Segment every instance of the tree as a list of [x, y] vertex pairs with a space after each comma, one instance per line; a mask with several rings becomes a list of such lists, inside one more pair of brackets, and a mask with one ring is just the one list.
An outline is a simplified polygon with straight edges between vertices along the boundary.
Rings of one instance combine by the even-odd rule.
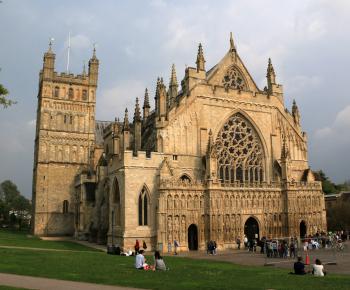
[[336, 187], [336, 186], [326, 175], [322, 170], [318, 170], [320, 171], [316, 171], [317, 176], [319, 177], [316, 179], [322, 182], [322, 189], [325, 194], [338, 193], [339, 191]]
[[0, 106], [4, 107], [2, 108], [7, 108], [7, 107], [12, 105], [16, 103], [16, 102], [7, 98], [7, 96], [9, 93], [7, 89], [2, 85], [0, 83]]
[[10, 180], [6, 180], [0, 184], [0, 219], [4, 223], [13, 225], [16, 224], [21, 227], [23, 219], [30, 213], [31, 209], [31, 205], [28, 199], [21, 195], [16, 185]]

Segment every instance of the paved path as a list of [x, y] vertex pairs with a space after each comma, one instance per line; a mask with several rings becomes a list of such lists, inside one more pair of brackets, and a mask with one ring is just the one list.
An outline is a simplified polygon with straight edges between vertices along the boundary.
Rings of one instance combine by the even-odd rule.
[[132, 288], [117, 286], [113, 286], [98, 284], [77, 282], [61, 280], [34, 277], [18, 275], [0, 273], [0, 285], [3, 285], [28, 289], [48, 290], [46, 289], [55, 290], [109, 290], [130, 290], [134, 289], [137, 290], [137, 288]]
[[[202, 259], [224, 261], [230, 262], [241, 265], [260, 266], [268, 265], [269, 266], [281, 268], [292, 271], [295, 259], [266, 258], [266, 255], [258, 253], [252, 253], [243, 249], [241, 250], [232, 250], [218, 251], [217, 255], [208, 255], [203, 251], [197, 251], [183, 252], [179, 253], [179, 256], [187, 257], [197, 259]], [[329, 273], [338, 274], [346, 274], [350, 275], [350, 242], [347, 240], [345, 250], [341, 252], [337, 252], [332, 250], [317, 250], [309, 251], [310, 261], [312, 265], [317, 257], [325, 264], [325, 268]], [[305, 257], [304, 251], [302, 256]], [[336, 264], [331, 264], [336, 261]], [[307, 266], [311, 269], [311, 266]]]

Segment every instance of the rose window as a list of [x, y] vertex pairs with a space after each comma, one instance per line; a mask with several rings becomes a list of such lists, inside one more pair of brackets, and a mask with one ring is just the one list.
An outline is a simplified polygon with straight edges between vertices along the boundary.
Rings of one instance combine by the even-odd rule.
[[230, 66], [232, 67], [229, 67], [223, 79], [223, 85], [226, 89], [230, 89], [247, 90], [247, 86], [242, 75], [239, 71], [235, 66]]
[[244, 118], [241, 114], [238, 113], [230, 117], [219, 132], [215, 142], [215, 147], [217, 155], [218, 175], [222, 182], [227, 182], [232, 183], [238, 181], [260, 182], [263, 181], [263, 164], [264, 156], [261, 142], [257, 133], [249, 121]]

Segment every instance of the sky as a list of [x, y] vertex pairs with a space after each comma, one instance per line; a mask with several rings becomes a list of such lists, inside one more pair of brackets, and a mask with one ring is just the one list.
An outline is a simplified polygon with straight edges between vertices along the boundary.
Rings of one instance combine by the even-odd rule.
[[163, 0], [95, 1], [2, 0], [0, 4], [0, 82], [10, 91], [11, 95], [18, 103], [7, 109], [0, 109], [0, 182], [9, 179], [16, 183], [24, 195], [31, 197], [34, 144], [39, 71], [42, 67], [43, 53], [47, 50], [49, 39], [54, 38], [53, 48], [56, 55], [56, 70], [62, 72], [66, 70], [68, 34], [71, 33], [70, 73], [82, 73], [83, 64], [88, 62], [95, 44], [100, 62], [99, 86], [97, 94], [96, 120], [112, 120], [116, 117], [122, 117], [126, 106], [132, 113], [136, 96], [142, 98], [147, 86], [153, 99], [157, 76], [169, 80], [172, 63], [176, 66], [178, 80], [183, 79], [185, 66], [194, 66], [199, 42], [203, 44], [207, 70], [220, 61], [229, 48], [229, 32], [233, 32], [236, 46], [239, 54], [261, 90], [266, 84], [267, 59], [271, 57], [277, 77], [277, 82], [284, 86], [285, 104], [290, 110], [293, 99], [297, 102], [301, 114], [303, 130], [308, 133], [309, 160], [312, 170], [322, 169], [334, 182], [342, 182], [350, 178], [350, 91], [347, 86], [350, 82], [350, 0], [296, 0], [292, 1], [266, 0], [235, 1], [231, 0], [167, 1]]

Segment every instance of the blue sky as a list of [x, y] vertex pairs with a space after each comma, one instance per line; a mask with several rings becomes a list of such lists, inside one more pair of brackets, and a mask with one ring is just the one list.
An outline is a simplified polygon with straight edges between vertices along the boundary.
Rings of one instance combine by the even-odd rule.
[[297, 100], [301, 113], [303, 129], [308, 133], [310, 164], [314, 170], [322, 168], [334, 181], [340, 182], [350, 178], [350, 94], [347, 86], [350, 82], [350, 2], [336, 0], [280, 1], [276, 0], [226, 1], [167, 1], [163, 0], [145, 1], [74, 1], [4, 0], [0, 5], [1, 42], [0, 47], [0, 82], [8, 88], [18, 104], [6, 110], [0, 109], [0, 180], [12, 179], [26, 196], [31, 196], [34, 137], [38, 82], [38, 73], [42, 66], [42, 58], [50, 37], [55, 37], [56, 71], [65, 71], [68, 32], [71, 32], [71, 73], [81, 73], [83, 64], [91, 55], [94, 42], [97, 47], [97, 54], [100, 61], [100, 76], [97, 100], [97, 119], [106, 120], [122, 117], [125, 106], [133, 111], [134, 98], [143, 96], [144, 88], [148, 87], [153, 97], [157, 76], [168, 80], [172, 63], [175, 63], [179, 81], [183, 76], [186, 65], [194, 67], [198, 43], [203, 43], [207, 69], [216, 64], [227, 51], [229, 43], [229, 31], [233, 32], [238, 52], [261, 89], [265, 86], [267, 59], [271, 56], [277, 76], [277, 81], [284, 85], [286, 107], [290, 108], [293, 99]]

